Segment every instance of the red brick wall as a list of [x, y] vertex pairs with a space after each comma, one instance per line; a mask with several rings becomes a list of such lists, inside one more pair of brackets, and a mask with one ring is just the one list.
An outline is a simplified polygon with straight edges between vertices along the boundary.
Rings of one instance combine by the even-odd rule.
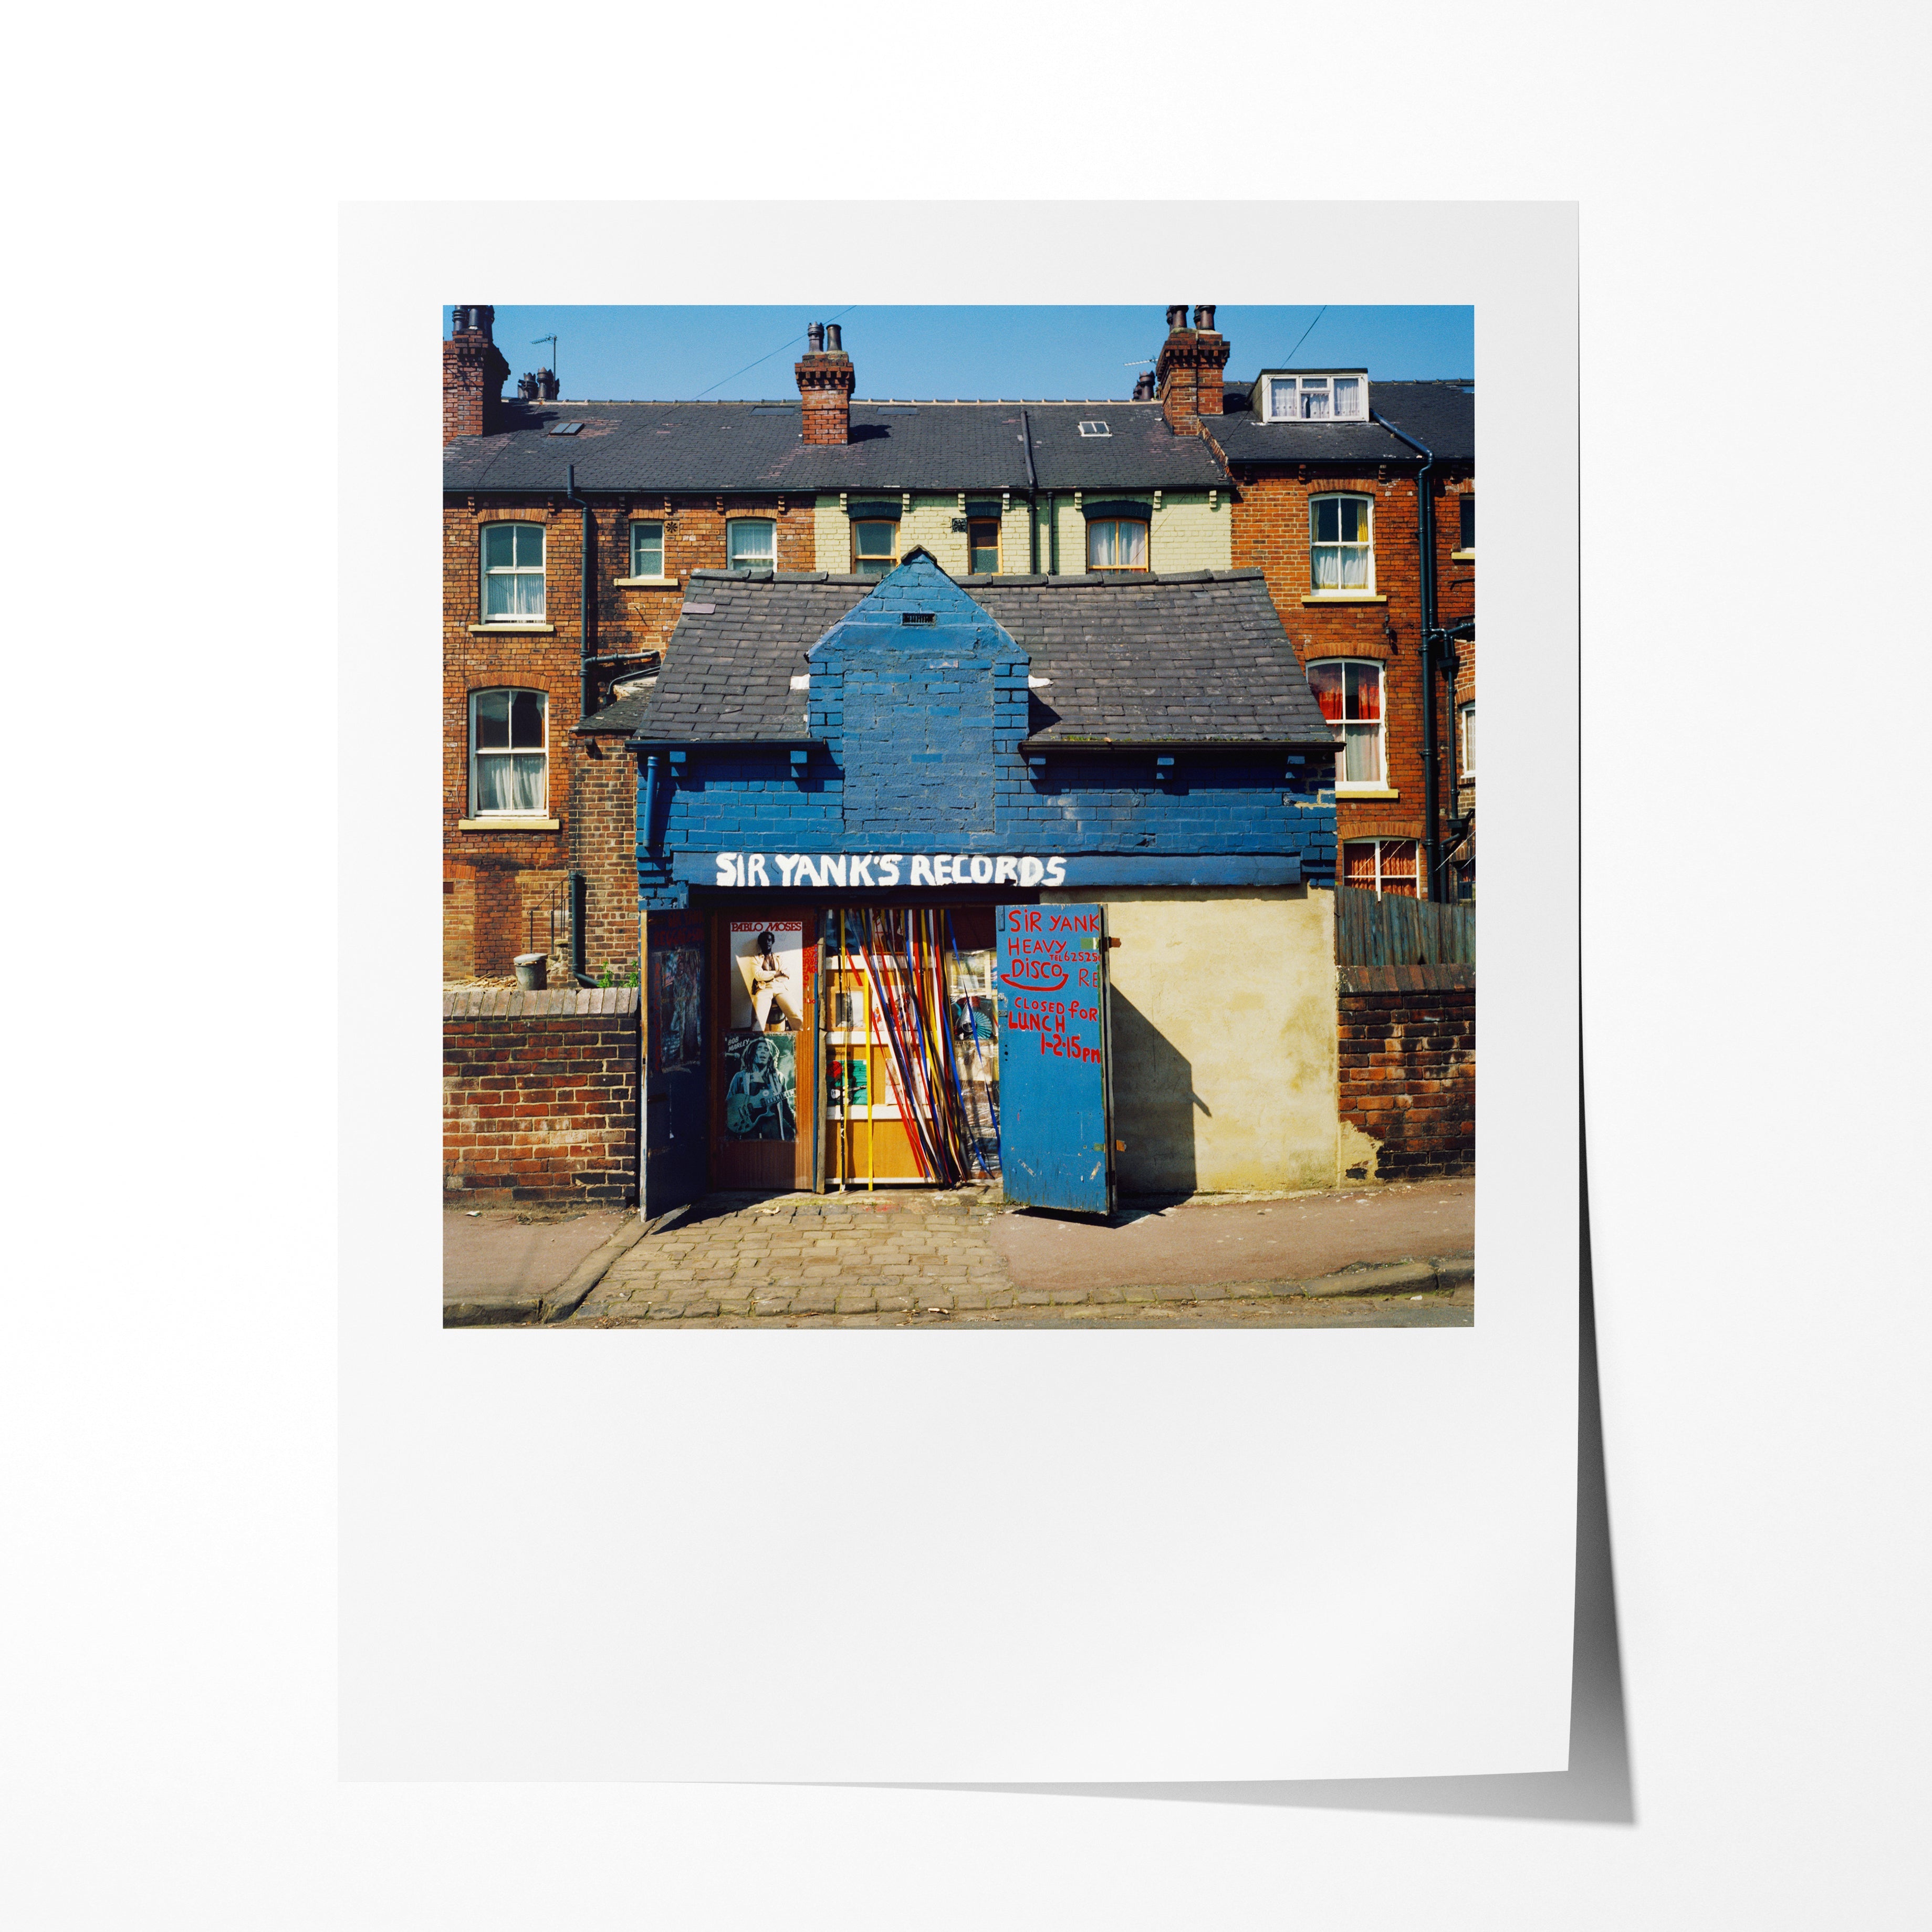
[[[612, 849], [610, 790], [626, 760], [607, 742], [604, 760], [590, 760], [570, 734], [580, 719], [582, 512], [558, 492], [506, 499], [450, 496], [444, 509], [443, 788], [446, 976], [503, 976], [526, 944], [527, 906], [548, 894], [550, 881], [574, 867], [587, 874], [586, 956], [594, 971], [608, 959], [635, 956], [636, 885], [628, 803], [622, 804], [622, 851]], [[731, 497], [631, 494], [593, 501], [592, 626], [596, 656], [607, 659], [667, 648], [692, 569], [725, 567], [727, 521], [740, 514], [761, 515], [776, 521], [777, 568], [806, 572], [815, 568], [814, 496]], [[549, 813], [560, 825], [556, 833], [459, 831], [459, 821], [470, 816], [468, 704], [472, 691], [506, 685], [543, 690], [548, 697]], [[481, 530], [486, 522], [532, 520], [545, 530], [545, 633], [472, 631], [481, 621]], [[665, 572], [677, 581], [661, 586], [619, 584], [629, 573], [631, 521], [658, 520], [665, 525]], [[610, 681], [640, 668], [620, 661], [594, 666], [594, 704], [608, 701]], [[580, 778], [589, 788], [580, 802], [574, 788]], [[582, 828], [574, 820], [580, 808], [591, 816]]]
[[[1371, 659], [1382, 664], [1385, 713], [1385, 786], [1399, 794], [1394, 800], [1337, 797], [1337, 844], [1355, 838], [1425, 837], [1424, 696], [1420, 675], [1420, 620], [1415, 487], [1412, 472], [1387, 475], [1311, 466], [1295, 472], [1240, 478], [1231, 512], [1232, 561], [1236, 568], [1260, 568], [1292, 646], [1303, 662], [1330, 656]], [[1386, 604], [1304, 604], [1312, 590], [1310, 499], [1338, 491], [1369, 496], [1373, 501], [1374, 591]], [[1438, 814], [1448, 811], [1448, 746], [1451, 722], [1445, 680], [1438, 685]], [[1454, 520], [1453, 502], [1444, 513]]]
[[640, 1022], [637, 989], [613, 988], [595, 992], [446, 993], [444, 998], [444, 1193], [489, 1203], [580, 1202], [624, 1204], [635, 1200]]
[[1340, 1116], [1378, 1144], [1372, 1178], [1408, 1180], [1473, 1172], [1475, 1157], [1475, 974], [1474, 967], [1458, 965], [1382, 967], [1340, 967], [1338, 1080]]
[[594, 975], [613, 965], [618, 977], [638, 966], [639, 937], [635, 844], [638, 759], [624, 751], [622, 735], [578, 740], [575, 750], [572, 848], [573, 865], [586, 874], [585, 954], [587, 970]]
[[[1436, 492], [1436, 512], [1439, 622], [1446, 628], [1475, 615], [1475, 568], [1473, 559], [1456, 562], [1453, 555], [1460, 546], [1460, 500], [1466, 493], [1473, 496], [1475, 488], [1473, 476], [1452, 470], [1445, 475]], [[1448, 697], [1451, 730], [1461, 706], [1475, 699], [1476, 641], [1473, 635], [1453, 645], [1457, 661], [1453, 691]], [[1475, 784], [1462, 777], [1460, 740], [1454, 746], [1457, 782], [1451, 798], [1445, 772], [1444, 796], [1457, 814], [1467, 817], [1475, 811]]]
[[[507, 974], [514, 954], [524, 950], [530, 895], [567, 871], [570, 729], [578, 719], [579, 631], [576, 584], [580, 537], [579, 513], [556, 496], [532, 499], [514, 508], [452, 500], [444, 511], [444, 680], [442, 727], [446, 974]], [[548, 694], [548, 814], [562, 828], [556, 832], [460, 831], [458, 822], [470, 816], [468, 704], [472, 692], [499, 686], [536, 688]], [[502, 520], [536, 523], [545, 530], [545, 614], [550, 632], [472, 632], [481, 620], [481, 548], [483, 525]]]

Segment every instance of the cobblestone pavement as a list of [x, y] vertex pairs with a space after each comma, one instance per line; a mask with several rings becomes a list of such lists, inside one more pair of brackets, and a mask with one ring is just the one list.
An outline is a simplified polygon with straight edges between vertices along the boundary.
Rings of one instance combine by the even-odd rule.
[[1034, 1326], [1256, 1324], [1304, 1326], [1468, 1325], [1473, 1322], [1473, 1282], [1468, 1271], [1443, 1284], [1423, 1270], [1387, 1294], [1300, 1295], [1294, 1282], [1019, 1287], [988, 1232], [1003, 1208], [996, 1192], [970, 1188], [946, 1192], [909, 1189], [842, 1196], [716, 1194], [620, 1258], [573, 1317], [569, 1326]]

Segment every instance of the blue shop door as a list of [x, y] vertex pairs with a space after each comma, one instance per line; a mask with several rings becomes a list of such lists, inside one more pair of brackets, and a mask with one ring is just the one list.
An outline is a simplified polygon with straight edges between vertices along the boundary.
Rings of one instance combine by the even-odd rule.
[[641, 1214], [650, 1219], [700, 1198], [706, 1191], [710, 1120], [710, 1082], [704, 1058], [708, 952], [705, 920], [700, 914], [679, 911], [646, 914], [643, 1106], [644, 1135]]
[[1106, 997], [1108, 946], [1103, 908], [1099, 904], [1003, 907], [997, 909], [1000, 1020], [1000, 1150], [1004, 1194], [1013, 1203], [1104, 1216], [1114, 1210], [1115, 1175]]

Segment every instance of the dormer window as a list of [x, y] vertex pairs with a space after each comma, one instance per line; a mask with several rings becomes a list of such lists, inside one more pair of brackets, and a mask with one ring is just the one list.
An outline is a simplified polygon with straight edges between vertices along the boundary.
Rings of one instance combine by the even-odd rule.
[[1368, 414], [1368, 385], [1364, 374], [1360, 372], [1270, 376], [1265, 379], [1266, 417], [1272, 421], [1365, 420]]

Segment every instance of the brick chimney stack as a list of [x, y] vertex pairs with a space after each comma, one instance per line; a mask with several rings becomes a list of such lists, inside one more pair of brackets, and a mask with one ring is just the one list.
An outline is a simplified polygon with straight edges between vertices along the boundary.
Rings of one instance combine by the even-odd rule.
[[1230, 345], [1214, 328], [1215, 304], [1196, 305], [1193, 328], [1188, 328], [1186, 304], [1169, 306], [1167, 314], [1169, 333], [1160, 352], [1155, 369], [1156, 389], [1168, 424], [1178, 434], [1202, 434], [1204, 418], [1215, 419], [1222, 414], [1222, 373], [1230, 352]]
[[484, 435], [494, 432], [500, 425], [502, 386], [510, 374], [508, 364], [493, 343], [494, 306], [460, 304], [454, 308], [451, 334], [443, 344], [443, 422], [445, 443], [458, 436]]
[[846, 444], [849, 440], [850, 404], [856, 379], [850, 359], [843, 350], [840, 325], [813, 323], [808, 327], [808, 351], [794, 367], [802, 400], [802, 440], [808, 444]]

